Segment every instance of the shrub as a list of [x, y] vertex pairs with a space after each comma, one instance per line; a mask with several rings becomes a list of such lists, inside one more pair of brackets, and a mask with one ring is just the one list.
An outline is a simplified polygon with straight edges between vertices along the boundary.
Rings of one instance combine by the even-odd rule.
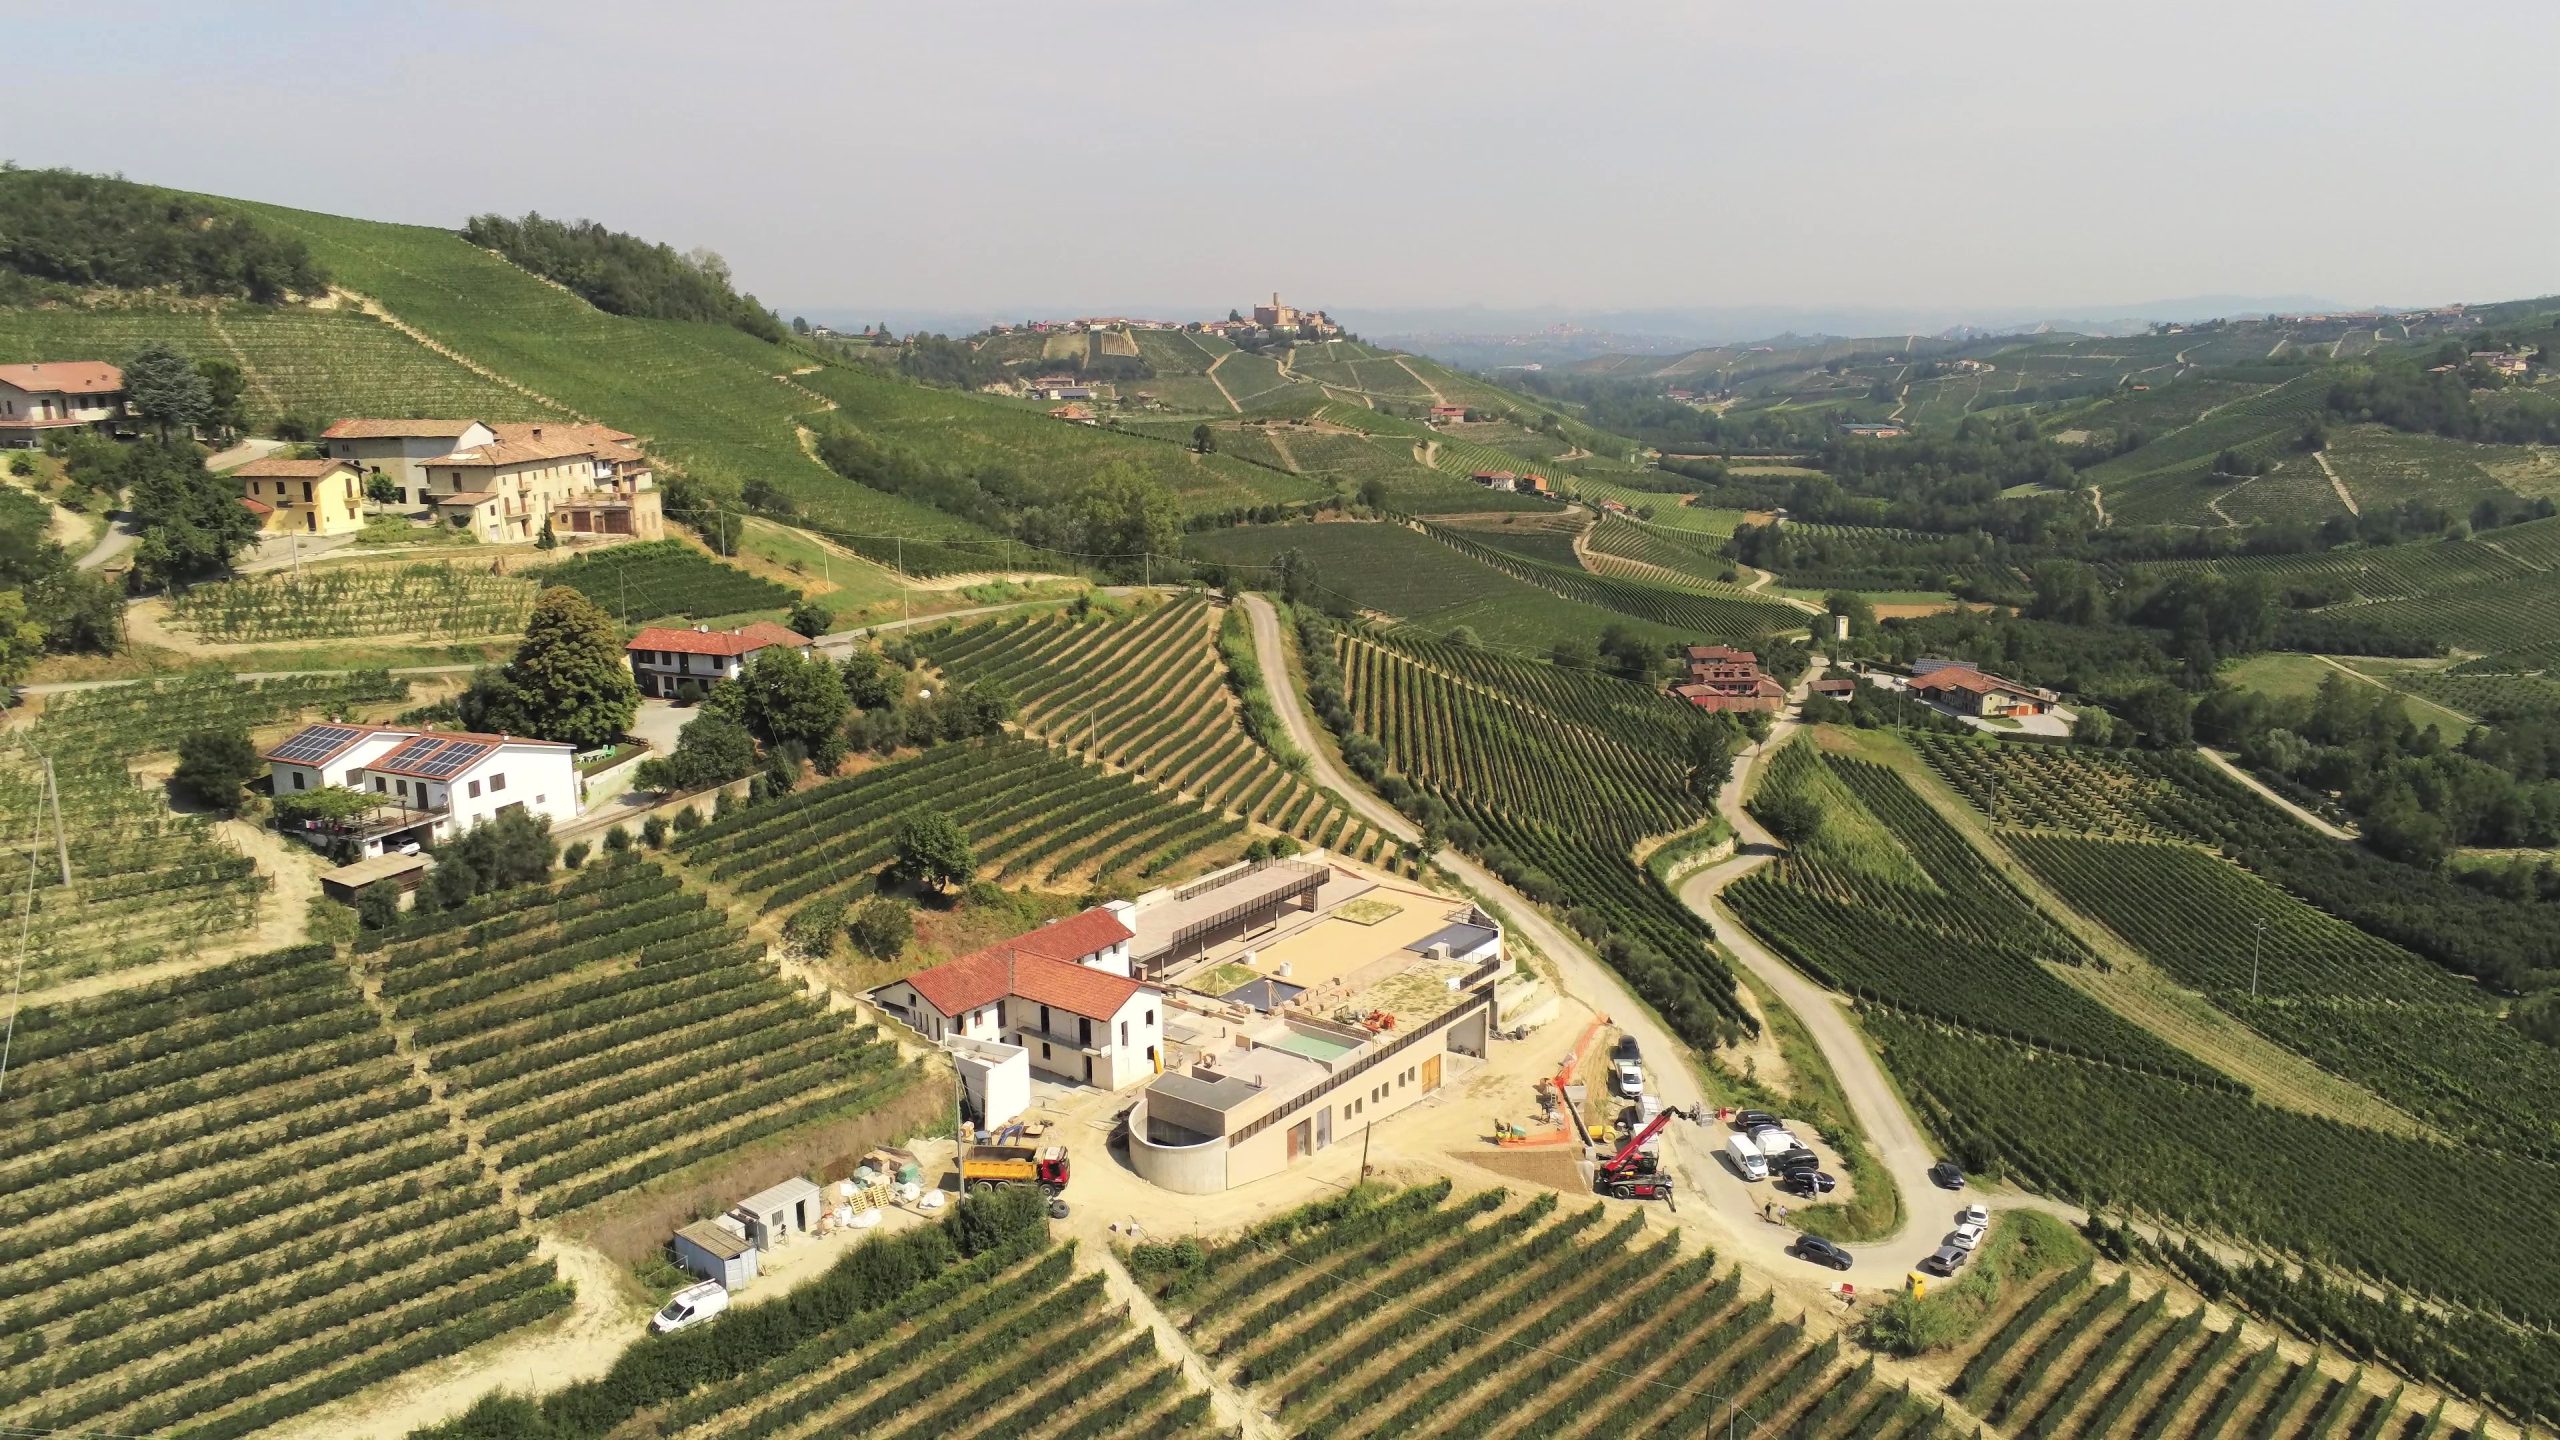
[[387, 883], [377, 883], [362, 890], [355, 908], [359, 922], [364, 928], [374, 930], [384, 929], [396, 922], [400, 910], [399, 891]]
[[798, 954], [810, 958], [825, 958], [833, 953], [839, 935], [845, 930], [846, 907], [842, 899], [826, 898], [810, 902], [794, 913], [784, 924], [782, 933], [785, 943]]
[[673, 831], [679, 835], [689, 834], [701, 828], [705, 821], [704, 817], [698, 807], [688, 807], [676, 813], [673, 823]]
[[868, 958], [879, 961], [893, 960], [902, 954], [913, 939], [914, 923], [912, 911], [903, 902], [883, 896], [865, 901], [852, 915], [848, 932], [855, 949]]
[[607, 832], [604, 843], [607, 853], [619, 856], [630, 852], [633, 847], [632, 838], [628, 830], [621, 827], [615, 827]]
[[581, 840], [572, 843], [564, 849], [561, 857], [562, 863], [567, 869], [576, 870], [582, 867], [592, 852], [589, 842]]
[[256, 750], [243, 727], [220, 730], [202, 730], [187, 735], [179, 741], [179, 761], [172, 783], [208, 806], [225, 814], [237, 813], [245, 799], [245, 787], [263, 770]]
[[650, 848], [661, 848], [667, 843], [670, 827], [665, 816], [652, 814], [644, 823], [641, 832], [641, 840]]

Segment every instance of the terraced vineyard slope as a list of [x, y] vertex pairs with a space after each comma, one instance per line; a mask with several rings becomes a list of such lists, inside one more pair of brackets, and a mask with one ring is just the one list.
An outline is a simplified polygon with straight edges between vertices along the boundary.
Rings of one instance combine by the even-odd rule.
[[1016, 698], [1024, 732], [1139, 776], [1197, 801], [1359, 860], [1375, 863], [1387, 857], [1392, 842], [1284, 766], [1271, 750], [1247, 732], [1233, 677], [1218, 649], [1222, 609], [1190, 598], [1129, 618], [1080, 622], [1060, 615], [988, 620], [918, 636], [915, 647], [947, 674], [964, 683], [998, 683]]
[[330, 949], [307, 946], [18, 1015], [0, 1130], [0, 1370], [0, 1425], [93, 1433], [174, 1433], [200, 1440], [239, 1436], [557, 1311], [569, 1295], [446, 1120]]
[[339, 564], [302, 573], [280, 572], [191, 587], [171, 595], [172, 623], [210, 641], [234, 644], [400, 634], [430, 634], [451, 638], [521, 633], [538, 587], [532, 580], [470, 567], [432, 563], [392, 565]]

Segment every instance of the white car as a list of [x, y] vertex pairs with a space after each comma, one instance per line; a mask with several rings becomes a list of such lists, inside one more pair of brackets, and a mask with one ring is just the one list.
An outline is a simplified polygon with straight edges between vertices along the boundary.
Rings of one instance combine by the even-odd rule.
[[1946, 1244], [1970, 1253], [1985, 1234], [1985, 1227], [1969, 1221], [1958, 1226], [1948, 1235]]
[[1959, 1211], [1956, 1218], [1959, 1225], [1972, 1226], [1978, 1229], [1987, 1228], [1990, 1218], [1986, 1208], [1979, 1205], [1971, 1205]]
[[1644, 1093], [1644, 1074], [1640, 1061], [1622, 1058], [1615, 1061], [1613, 1067], [1613, 1075], [1620, 1094], [1625, 1098], [1635, 1099]]
[[678, 1291], [663, 1309], [655, 1314], [650, 1322], [652, 1332], [666, 1334], [702, 1323], [725, 1311], [729, 1304], [729, 1297], [724, 1287], [716, 1281], [705, 1281]]

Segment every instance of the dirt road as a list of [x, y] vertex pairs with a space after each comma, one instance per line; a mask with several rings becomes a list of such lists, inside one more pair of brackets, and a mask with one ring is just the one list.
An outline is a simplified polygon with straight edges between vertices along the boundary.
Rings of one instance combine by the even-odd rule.
[[2227, 754], [2198, 745], [2197, 754], [2204, 760], [2282, 811], [2331, 839], [2351, 842], [2356, 838], [2352, 832], [2322, 818], [2278, 793], [2241, 767]]

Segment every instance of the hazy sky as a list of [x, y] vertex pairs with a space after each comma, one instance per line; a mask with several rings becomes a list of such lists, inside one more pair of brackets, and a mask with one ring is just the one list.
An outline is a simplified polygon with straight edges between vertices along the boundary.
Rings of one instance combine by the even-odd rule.
[[2315, 294], [2355, 303], [2501, 298], [2560, 290], [2560, 188], [2549, 152], [2560, 8], [2547, 0], [2032, 3], [1307, 3], [910, 3], [110, 4], [102, 16], [0, 1], [16, 53], [0, 98], [0, 156], [374, 217], [453, 225], [480, 209], [585, 216], [680, 246], [711, 245], [766, 302], [791, 310], [1226, 307], [1270, 291], [1346, 313], [1379, 306], [2040, 305], [2063, 311], [2194, 294]]

